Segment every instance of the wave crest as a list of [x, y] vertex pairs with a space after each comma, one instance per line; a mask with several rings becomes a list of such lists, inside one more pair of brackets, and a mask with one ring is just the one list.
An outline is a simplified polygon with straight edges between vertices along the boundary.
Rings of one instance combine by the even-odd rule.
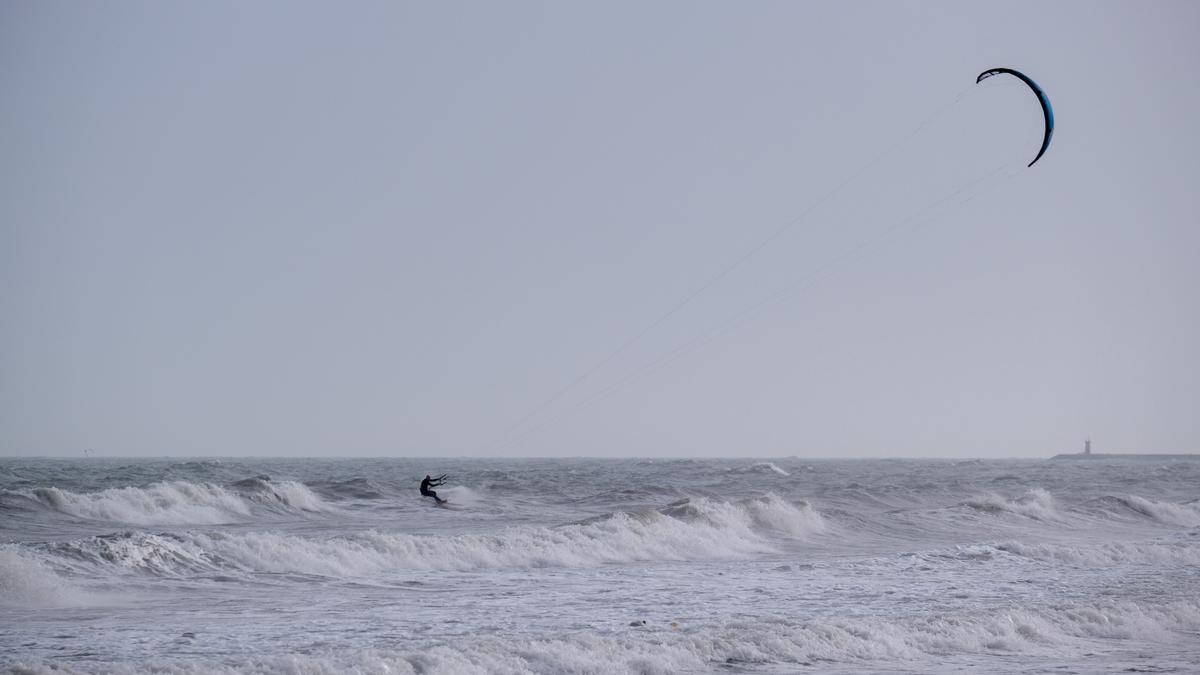
[[1086, 545], [1069, 545], [1011, 541], [997, 544], [996, 549], [1021, 557], [1049, 562], [1083, 566], [1106, 567], [1116, 564], [1179, 565], [1200, 565], [1200, 546], [1178, 543], [1152, 542], [1108, 542]]
[[1094, 500], [1093, 504], [1110, 513], [1126, 516], [1131, 515], [1136, 518], [1152, 520], [1163, 524], [1190, 527], [1200, 526], [1200, 504], [1194, 503], [1181, 504], [1153, 500], [1135, 495], [1109, 496]]
[[185, 481], [158, 482], [144, 488], [132, 487], [114, 488], [92, 493], [76, 493], [54, 487], [33, 489], [32, 496], [47, 507], [76, 517], [140, 525], [181, 524], [214, 524], [229, 523], [250, 515], [249, 507], [241, 498], [213, 484], [196, 484]]
[[963, 505], [976, 511], [993, 515], [1012, 514], [1039, 521], [1053, 522], [1063, 520], [1053, 497], [1046, 489], [1036, 488], [1028, 491], [1020, 497], [1012, 499], [1008, 499], [991, 493], [962, 503]]
[[19, 608], [49, 608], [79, 606], [88, 603], [88, 595], [54, 572], [45, 562], [14, 547], [0, 547], [0, 606]]
[[248, 498], [256, 502], [272, 506], [279, 506], [311, 512], [325, 511], [327, 507], [324, 502], [304, 484], [293, 481], [274, 481], [265, 475], [240, 481], [236, 485], [244, 490]]
[[252, 517], [252, 504], [259, 504], [278, 511], [295, 511], [316, 512], [328, 509], [323, 501], [303, 484], [291, 481], [274, 482], [261, 477], [235, 483], [242, 495], [210, 483], [194, 483], [186, 481], [170, 481], [155, 483], [145, 487], [112, 488], [95, 492], [79, 493], [54, 487], [41, 487], [26, 491], [4, 493], [4, 508], [23, 509], [44, 508], [78, 518], [142, 526], [167, 525], [214, 525], [240, 522]]
[[1059, 658], [1095, 652], [1095, 639], [1136, 640], [1146, 646], [1182, 649], [1178, 663], [1188, 663], [1187, 634], [1200, 630], [1200, 605], [1194, 599], [1169, 602], [1103, 602], [1065, 606], [1001, 609], [931, 617], [814, 619], [760, 618], [689, 625], [640, 625], [629, 630], [600, 633], [585, 631], [534, 639], [492, 637], [465, 638], [417, 649], [371, 648], [247, 656], [221, 664], [176, 658], [154, 661], [153, 670], [166, 673], [216, 673], [252, 671], [262, 673], [325, 672], [466, 673], [489, 672], [553, 673], [564, 672], [645, 673], [767, 670], [807, 671], [815, 667], [820, 671], [903, 670], [928, 664], [931, 656], [946, 670], [975, 670], [981, 655], [1029, 655]]
[[453, 536], [422, 536], [374, 531], [329, 539], [314, 539], [269, 533], [202, 535], [206, 549], [258, 571], [289, 572], [355, 576], [395, 570], [468, 570], [560, 566], [574, 567], [648, 560], [735, 559], [776, 550], [770, 537], [782, 534], [796, 538], [825, 530], [821, 516], [807, 504], [793, 505], [773, 495], [735, 503], [702, 499], [686, 500], [660, 510], [613, 513], [586, 521], [554, 527], [526, 526], [509, 528], [497, 534], [465, 534]]
[[680, 502], [660, 510], [611, 513], [591, 520], [554, 527], [516, 526], [496, 533], [436, 536], [370, 531], [325, 538], [270, 532], [191, 532], [167, 535], [133, 532], [45, 545], [44, 552], [57, 563], [74, 568], [82, 566], [116, 568], [118, 573], [137, 573], [161, 576], [221, 572], [248, 572], [295, 573], [350, 577], [402, 571], [473, 570], [549, 567], [578, 567], [639, 561], [737, 559], [776, 551], [777, 537], [798, 538], [825, 530], [821, 515], [805, 503], [795, 505], [770, 495], [733, 503], [702, 498]]
[[45, 550], [57, 563], [74, 568], [98, 567], [124, 574], [146, 574], [154, 576], [174, 576], [216, 572], [237, 567], [183, 536], [137, 532], [97, 536], [75, 541], [51, 543], [45, 546]]

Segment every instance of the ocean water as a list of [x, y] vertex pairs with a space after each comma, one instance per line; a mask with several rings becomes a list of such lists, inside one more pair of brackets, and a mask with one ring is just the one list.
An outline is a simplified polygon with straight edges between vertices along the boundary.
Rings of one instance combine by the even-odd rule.
[[[92, 458], [79, 461], [0, 459], [0, 667], [16, 673], [623, 673], [960, 672], [983, 673], [1200, 672], [1200, 463], [1116, 461], [719, 460], [144, 460]], [[441, 491], [454, 508], [436, 508], [416, 490], [425, 473], [450, 475]]]

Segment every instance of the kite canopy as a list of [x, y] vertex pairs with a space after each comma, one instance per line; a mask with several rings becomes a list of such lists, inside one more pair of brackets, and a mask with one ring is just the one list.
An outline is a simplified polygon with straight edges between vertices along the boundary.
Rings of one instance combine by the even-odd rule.
[[977, 77], [977, 84], [990, 77], [1001, 74], [1009, 74], [1019, 79], [1029, 86], [1036, 95], [1043, 110], [1045, 125], [1043, 141], [1037, 154], [1028, 166], [1030, 167], [1039, 160], [1048, 148], [1054, 128], [1053, 112], [1048, 98], [1042, 89], [1030, 78], [1021, 72], [1007, 68], [993, 68], [985, 71]]

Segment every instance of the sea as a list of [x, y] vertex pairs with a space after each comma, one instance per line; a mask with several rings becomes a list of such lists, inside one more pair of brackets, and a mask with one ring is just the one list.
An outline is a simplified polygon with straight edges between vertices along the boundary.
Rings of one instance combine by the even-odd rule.
[[[0, 459], [0, 670], [15, 673], [1017, 673], [1200, 672], [1200, 461], [685, 459], [89, 459]], [[417, 491], [426, 474], [447, 474], [442, 508]]]

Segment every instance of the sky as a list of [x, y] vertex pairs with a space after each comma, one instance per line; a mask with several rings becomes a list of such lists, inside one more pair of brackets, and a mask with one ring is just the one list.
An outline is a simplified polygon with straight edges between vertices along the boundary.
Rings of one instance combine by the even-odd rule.
[[[49, 2], [0, 3], [0, 456], [399, 456], [1041, 457], [1080, 450], [1087, 437], [1097, 452], [1200, 452], [1200, 47], [1198, 2], [614, 2]], [[1015, 67], [1037, 80], [1054, 104], [1057, 127], [1047, 155], [1027, 169], [1042, 137], [1041, 111], [1031, 91], [1011, 76], [974, 82], [983, 69]]]

